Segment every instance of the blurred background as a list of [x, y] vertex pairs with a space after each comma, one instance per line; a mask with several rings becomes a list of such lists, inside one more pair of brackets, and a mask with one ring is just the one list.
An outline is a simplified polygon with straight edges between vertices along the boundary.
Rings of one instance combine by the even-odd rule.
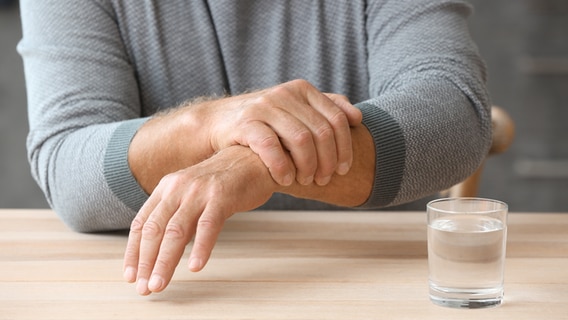
[[[507, 152], [489, 159], [486, 163], [479, 195], [499, 199], [509, 203], [511, 211], [564, 212], [568, 209], [568, 117], [568, 0], [470, 0], [476, 11], [470, 19], [471, 31], [489, 68], [489, 86], [494, 104], [503, 107], [512, 117], [516, 124], [516, 139]], [[25, 149], [27, 127], [25, 86], [21, 59], [16, 51], [16, 45], [22, 35], [17, 2], [8, 0], [0, 0], [0, 208], [47, 208], [47, 204], [41, 192], [31, 177]]]

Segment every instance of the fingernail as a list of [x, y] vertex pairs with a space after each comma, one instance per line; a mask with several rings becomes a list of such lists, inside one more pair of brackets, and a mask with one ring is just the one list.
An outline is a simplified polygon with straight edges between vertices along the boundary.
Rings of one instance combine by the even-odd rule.
[[152, 275], [148, 284], [148, 289], [151, 291], [157, 291], [161, 289], [163, 285], [163, 280], [161, 277], [156, 275]]
[[350, 167], [349, 163], [345, 162], [339, 165], [337, 171], [338, 174], [343, 175], [347, 174], [350, 169]]
[[283, 180], [283, 184], [284, 186], [288, 186], [292, 184], [294, 178], [292, 174], [289, 174], [285, 176]]
[[136, 285], [137, 292], [141, 295], [147, 295], [150, 293], [148, 289], [148, 280], [146, 279], [141, 279], [138, 279], [137, 286]]
[[130, 282], [134, 282], [136, 279], [136, 272], [135, 268], [131, 267], [127, 267], [124, 272], [123, 276], [126, 281]]
[[307, 185], [311, 184], [314, 180], [314, 176], [310, 176], [305, 178], [299, 182], [303, 185]]
[[327, 185], [330, 181], [331, 180], [331, 176], [325, 176], [327, 177], [323, 177], [318, 180], [318, 185], [323, 186]]
[[201, 268], [201, 260], [197, 258], [192, 258], [189, 263], [189, 269], [192, 271], [199, 271]]

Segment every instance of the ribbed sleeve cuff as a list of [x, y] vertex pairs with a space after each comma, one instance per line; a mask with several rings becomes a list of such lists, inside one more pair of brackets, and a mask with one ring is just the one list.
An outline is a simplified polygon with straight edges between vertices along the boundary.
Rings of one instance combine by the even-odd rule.
[[360, 208], [375, 208], [389, 206], [397, 196], [399, 192], [404, 174], [406, 154], [406, 144], [402, 130], [397, 121], [385, 111], [372, 104], [363, 102], [356, 105], [362, 112], [363, 116], [363, 123], [369, 130], [375, 142], [376, 163], [375, 172], [375, 178], [372, 192], [366, 203], [360, 206]]
[[108, 143], [104, 159], [104, 175], [107, 183], [110, 189], [118, 199], [134, 211], [138, 211], [148, 198], [148, 195], [144, 192], [132, 174], [128, 162], [128, 149], [131, 141], [139, 128], [148, 118], [141, 118], [127, 121], [118, 126], [111, 137]]

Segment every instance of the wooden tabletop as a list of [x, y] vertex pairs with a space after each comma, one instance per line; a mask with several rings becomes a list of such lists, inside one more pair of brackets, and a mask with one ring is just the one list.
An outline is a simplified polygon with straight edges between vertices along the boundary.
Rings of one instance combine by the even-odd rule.
[[436, 306], [429, 301], [427, 282], [428, 275], [425, 212], [275, 212], [261, 211], [237, 214], [227, 222], [208, 265], [202, 272], [192, 273], [187, 270], [187, 254], [180, 264], [173, 281], [165, 292], [144, 297], [138, 295], [133, 284], [122, 281], [122, 258], [127, 238], [126, 232], [99, 234], [80, 234], [69, 231], [50, 210], [0, 210], [0, 319], [270, 319], [568, 319], [568, 214], [510, 213], [509, 221], [504, 304], [497, 308], [478, 310], [457, 310]]

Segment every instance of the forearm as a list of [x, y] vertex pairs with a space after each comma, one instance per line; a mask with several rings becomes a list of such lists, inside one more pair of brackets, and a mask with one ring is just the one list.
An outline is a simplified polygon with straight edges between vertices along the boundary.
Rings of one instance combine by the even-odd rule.
[[320, 186], [327, 184], [335, 172], [342, 175], [348, 171], [352, 162], [352, 146], [350, 125], [360, 125], [361, 112], [348, 102], [347, 98], [339, 95], [322, 93], [305, 80], [295, 80], [256, 92], [188, 104], [173, 111], [155, 117], [142, 126], [133, 139], [129, 149], [128, 159], [133, 175], [147, 193], [151, 193], [161, 178], [168, 174], [201, 162], [221, 150], [230, 146], [241, 145], [249, 148], [258, 155], [276, 182], [282, 185], [289, 185], [296, 181], [304, 185], [314, 182]]
[[296, 183], [287, 187], [277, 186], [277, 192], [288, 194], [295, 197], [321, 201], [327, 203], [347, 207], [356, 207], [366, 202], [370, 195], [373, 187], [375, 172], [375, 147], [371, 135], [365, 126], [360, 125], [351, 128], [353, 148], [353, 163], [350, 171], [345, 175], [339, 175], [335, 174], [328, 185], [324, 186], [319, 186], [313, 183], [307, 186]]
[[[128, 161], [133, 175], [144, 190], [150, 194], [165, 175], [196, 164], [211, 156], [215, 151], [199, 134], [199, 125], [187, 109], [192, 107], [186, 106], [163, 115], [159, 115], [146, 122], [138, 131], [131, 142], [128, 153]], [[374, 170], [374, 143], [367, 129], [363, 125], [351, 127], [353, 150], [353, 163], [351, 169], [347, 175], [341, 175], [335, 174], [328, 185], [320, 186], [314, 183], [303, 185], [296, 181], [291, 185], [286, 187], [275, 185], [277, 192], [285, 193], [301, 198], [311, 199], [342, 206], [356, 206], [365, 202], [369, 195], [373, 184]]]
[[190, 110], [191, 106], [187, 104], [172, 111], [154, 116], [138, 129], [130, 144], [128, 151], [128, 161], [132, 174], [142, 188], [146, 193], [151, 194], [158, 183], [165, 175], [196, 164], [211, 156], [215, 152], [202, 136], [200, 126]]

